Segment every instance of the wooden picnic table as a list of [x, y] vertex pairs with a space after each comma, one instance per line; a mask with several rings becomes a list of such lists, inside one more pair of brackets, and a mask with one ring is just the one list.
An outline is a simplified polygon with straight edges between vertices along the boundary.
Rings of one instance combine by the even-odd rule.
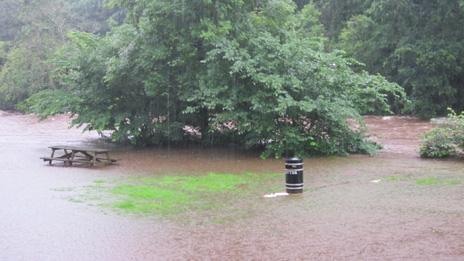
[[[108, 164], [112, 164], [116, 162], [116, 160], [110, 158], [109, 154], [109, 150], [103, 149], [89, 148], [70, 146], [50, 146], [51, 152], [51, 157], [41, 157], [45, 162], [48, 161], [51, 166], [53, 161], [62, 161], [66, 165], [70, 165], [70, 166], [74, 163], [89, 164], [90, 166], [94, 166], [98, 163]], [[55, 155], [60, 152], [60, 155]]]

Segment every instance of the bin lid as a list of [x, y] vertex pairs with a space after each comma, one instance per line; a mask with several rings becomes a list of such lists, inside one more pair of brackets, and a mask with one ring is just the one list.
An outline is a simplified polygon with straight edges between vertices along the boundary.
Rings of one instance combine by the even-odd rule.
[[297, 157], [293, 157], [291, 158], [287, 158], [285, 162], [288, 163], [302, 163], [303, 161], [303, 159]]

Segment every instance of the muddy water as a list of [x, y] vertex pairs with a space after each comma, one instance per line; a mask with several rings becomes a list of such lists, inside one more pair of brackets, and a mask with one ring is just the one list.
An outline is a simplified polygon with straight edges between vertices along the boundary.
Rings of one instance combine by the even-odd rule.
[[[106, 168], [48, 167], [37, 158], [49, 153], [47, 146], [55, 144], [96, 145], [97, 134], [67, 128], [68, 117], [62, 116], [39, 122], [34, 117], [0, 112], [0, 260], [320, 260], [394, 260], [398, 259], [421, 260], [463, 260], [464, 254], [464, 182], [455, 185], [417, 186], [415, 179], [437, 177], [464, 181], [464, 164], [459, 161], [427, 161], [419, 159], [416, 152], [420, 134], [432, 127], [429, 123], [410, 118], [392, 118], [368, 117], [367, 122], [372, 138], [384, 144], [384, 151], [375, 157], [359, 156], [305, 159], [306, 192], [302, 196], [265, 199], [258, 193], [253, 197], [239, 200], [228, 209], [235, 207], [233, 219], [222, 222], [209, 222], [208, 213], [194, 217], [194, 222], [181, 222], [164, 218], [123, 215], [105, 211], [100, 208], [71, 202], [62, 195], [61, 189], [85, 186], [98, 179], [119, 178], [150, 175], [199, 174], [211, 171], [224, 172], [282, 172], [281, 160], [261, 160], [254, 155], [235, 150], [164, 149], [132, 150], [117, 148], [113, 156], [122, 160], [119, 165]], [[401, 178], [393, 181], [392, 176]]]

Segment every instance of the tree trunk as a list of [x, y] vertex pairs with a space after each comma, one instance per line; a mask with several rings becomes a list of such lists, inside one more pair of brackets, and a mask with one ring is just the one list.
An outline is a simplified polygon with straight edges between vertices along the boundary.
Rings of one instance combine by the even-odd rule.
[[202, 143], [206, 142], [208, 138], [209, 122], [208, 108], [202, 108], [200, 111], [200, 127]]

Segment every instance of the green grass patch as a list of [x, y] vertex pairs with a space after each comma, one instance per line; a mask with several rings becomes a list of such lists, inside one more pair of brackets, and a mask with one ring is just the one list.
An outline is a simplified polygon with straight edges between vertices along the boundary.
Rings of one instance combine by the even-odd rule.
[[255, 178], [252, 174], [239, 175], [211, 173], [205, 176], [196, 176], [174, 177], [168, 176], [163, 178], [160, 183], [167, 186], [174, 186], [183, 191], [194, 192], [218, 192], [234, 190], [247, 185]]
[[110, 193], [119, 197], [121, 199], [113, 204], [113, 207], [127, 212], [144, 213], [148, 213], [157, 211], [164, 214], [171, 212], [179, 207], [191, 204], [192, 198], [184, 192], [171, 189], [165, 189], [158, 186], [134, 185], [122, 184], [124, 185], [119, 185], [109, 191]]
[[224, 209], [230, 207], [236, 202], [251, 194], [256, 194], [260, 196], [264, 192], [275, 188], [276, 184], [281, 185], [282, 174], [257, 174], [249, 173], [239, 174], [217, 173], [209, 173], [205, 175], [191, 176], [173, 176], [139, 177], [112, 181], [96, 180], [93, 185], [87, 186], [84, 193], [78, 198], [84, 202], [90, 198], [94, 199], [93, 205], [104, 206], [122, 213], [137, 214], [158, 214], [162, 215], [175, 214], [183, 212], [213, 211], [224, 212]]
[[460, 180], [450, 179], [440, 179], [436, 177], [429, 177], [425, 178], [421, 178], [416, 180], [416, 184], [418, 185], [425, 186], [444, 185], [456, 185], [461, 184], [461, 181]]
[[401, 181], [408, 180], [408, 178], [403, 176], [388, 176], [384, 178], [386, 179], [384, 180], [392, 182]]

